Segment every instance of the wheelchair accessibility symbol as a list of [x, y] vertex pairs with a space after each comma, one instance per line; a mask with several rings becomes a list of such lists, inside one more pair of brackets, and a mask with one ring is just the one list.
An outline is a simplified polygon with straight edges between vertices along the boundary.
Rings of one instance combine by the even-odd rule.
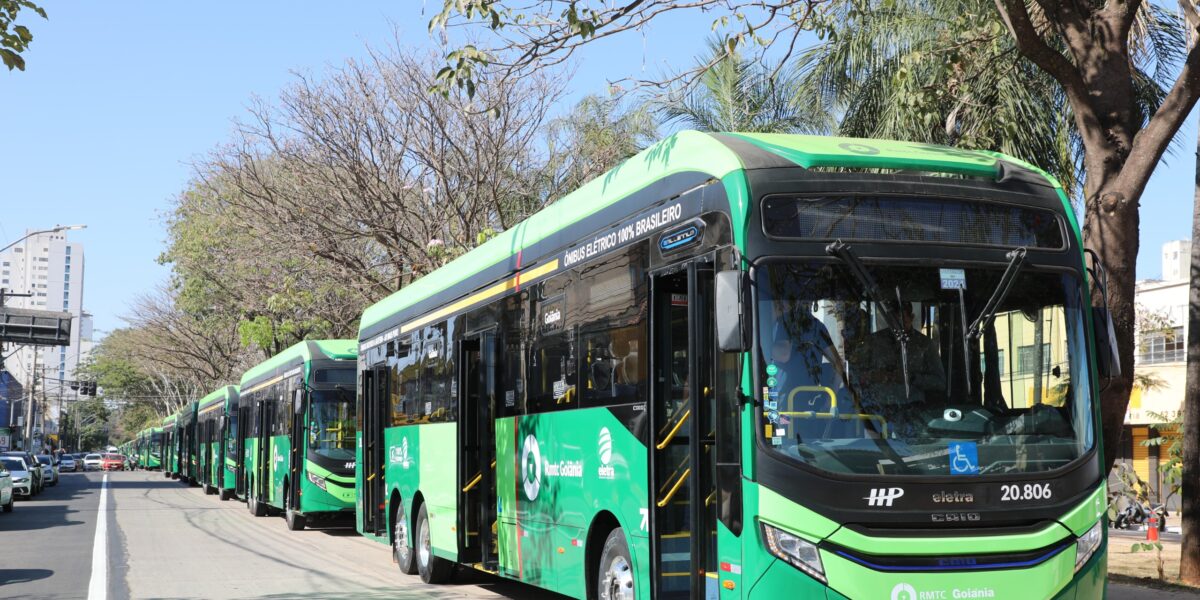
[[973, 442], [958, 442], [949, 444], [949, 459], [950, 473], [954, 475], [973, 474], [979, 474], [979, 467], [977, 445]]

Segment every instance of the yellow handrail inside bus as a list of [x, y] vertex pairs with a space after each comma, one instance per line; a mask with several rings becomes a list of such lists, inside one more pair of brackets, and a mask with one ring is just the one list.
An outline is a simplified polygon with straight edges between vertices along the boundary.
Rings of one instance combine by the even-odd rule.
[[690, 409], [688, 409], [680, 418], [674, 427], [660, 443], [656, 445], [656, 450], [661, 450], [665, 448], [675, 436], [690, 416]]
[[677, 480], [666, 496], [663, 499], [656, 503], [659, 508], [662, 508], [666, 506], [677, 492], [688, 476], [690, 476], [691, 469], [689, 467]]

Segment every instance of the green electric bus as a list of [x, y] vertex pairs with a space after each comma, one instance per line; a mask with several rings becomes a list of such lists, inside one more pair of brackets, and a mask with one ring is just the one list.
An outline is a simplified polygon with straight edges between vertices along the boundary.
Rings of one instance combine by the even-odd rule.
[[162, 468], [162, 428], [153, 427], [142, 430], [138, 435], [135, 447], [138, 468], [150, 470]]
[[218, 494], [222, 501], [230, 499], [235, 489], [236, 466], [238, 455], [236, 442], [238, 398], [238, 386], [225, 386], [200, 399], [197, 410], [198, 472], [199, 483], [206, 494]]
[[178, 412], [164, 418], [162, 424], [162, 470], [165, 477], [174, 479], [179, 477], [179, 437], [177, 433], [177, 421], [179, 417]]
[[199, 466], [198, 421], [197, 417], [198, 401], [190, 401], [178, 413], [176, 432], [178, 441], [179, 465], [178, 475], [181, 480], [192, 485], [197, 484]]
[[438, 582], [456, 562], [580, 598], [1094, 598], [1104, 594], [1106, 489], [1100, 461], [1098, 379], [1115, 371], [1107, 311], [1094, 309], [1079, 227], [1062, 188], [1042, 171], [1007, 156], [913, 143], [787, 135], [682, 132], [663, 140], [479, 247], [365, 310], [359, 332], [357, 527], [365, 536], [391, 545], [400, 571]]
[[310, 519], [353, 519], [354, 509], [356, 344], [355, 340], [321, 340], [300, 342], [246, 372], [240, 382], [236, 435], [242, 438], [242, 458], [237, 490], [244, 493], [250, 511], [257, 517], [271, 512], [283, 512], [289, 529], [302, 529]]

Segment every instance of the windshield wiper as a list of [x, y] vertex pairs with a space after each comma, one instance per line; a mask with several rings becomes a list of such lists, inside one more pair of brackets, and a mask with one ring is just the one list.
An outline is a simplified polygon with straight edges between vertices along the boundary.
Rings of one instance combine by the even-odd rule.
[[1019, 273], [1023, 267], [1028, 250], [1024, 247], [1018, 247], [1005, 255], [1009, 260], [1008, 265], [992, 295], [979, 315], [965, 332], [965, 336], [968, 341], [977, 339], [982, 333], [995, 319], [996, 312], [1011, 290]]
[[[836, 258], [843, 262], [867, 295], [878, 307], [900, 347], [904, 384], [907, 399], [911, 396], [909, 376], [907, 347], [908, 341], [908, 333], [898, 315], [885, 301], [883, 292], [860, 260], [853, 252], [850, 246], [838, 239], [828, 245], [825, 250], [827, 254]], [[897, 288], [897, 303], [900, 303], [899, 292]]]

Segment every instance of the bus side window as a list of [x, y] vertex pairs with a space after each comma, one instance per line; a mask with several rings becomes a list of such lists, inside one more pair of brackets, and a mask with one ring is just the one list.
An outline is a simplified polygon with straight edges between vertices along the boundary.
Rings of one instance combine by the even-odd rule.
[[581, 341], [581, 367], [582, 407], [633, 403], [645, 399], [647, 394], [647, 339], [648, 279], [644, 276], [645, 244], [638, 244], [624, 253], [584, 267], [574, 295], [582, 330]]
[[425, 328], [425, 349], [421, 374], [422, 402], [421, 410], [428, 422], [445, 422], [454, 420], [454, 415], [450, 414], [450, 394], [451, 382], [454, 376], [453, 361], [448, 343], [447, 324], [445, 322]]
[[501, 417], [521, 415], [525, 414], [525, 337], [526, 309], [529, 295], [528, 291], [523, 291], [515, 295], [505, 298], [499, 302], [499, 342], [501, 350], [497, 357], [499, 364], [499, 378], [497, 416]]
[[419, 419], [417, 392], [417, 385], [419, 381], [417, 360], [421, 345], [416, 336], [397, 342], [397, 356], [388, 360], [391, 372], [388, 378], [392, 426], [411, 424]]
[[541, 284], [541, 292], [533, 306], [534, 321], [531, 325], [530, 337], [532, 341], [529, 352], [528, 371], [529, 388], [527, 399], [527, 409], [529, 413], [547, 412], [577, 407], [577, 391], [575, 334], [574, 319], [569, 311], [573, 308], [568, 302], [566, 290], [573, 273], [563, 273]]

